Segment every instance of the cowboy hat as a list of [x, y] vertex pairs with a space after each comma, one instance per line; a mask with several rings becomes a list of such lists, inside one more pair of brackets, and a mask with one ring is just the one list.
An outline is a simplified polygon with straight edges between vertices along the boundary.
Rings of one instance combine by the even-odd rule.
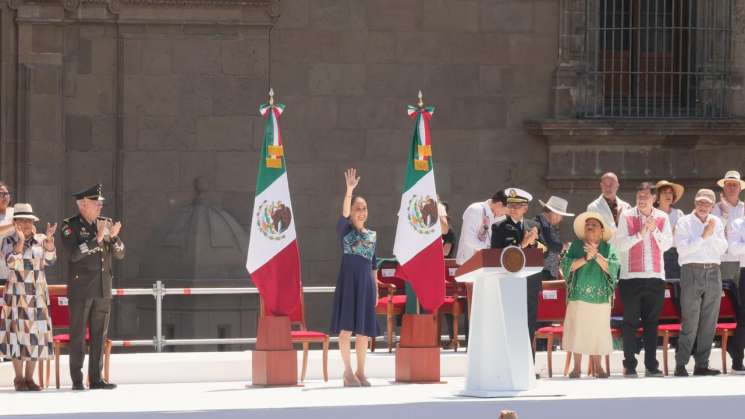
[[34, 213], [31, 205], [27, 203], [16, 203], [13, 208], [13, 219], [29, 219], [35, 222], [39, 221], [39, 219]]
[[682, 197], [684, 193], [685, 189], [682, 185], [664, 180], [662, 180], [656, 183], [655, 188], [658, 194], [660, 189], [668, 186], [672, 188], [674, 196], [673, 204], [677, 203]]
[[543, 202], [543, 201], [539, 199], [539, 203], [544, 207], [548, 209], [552, 212], [563, 216], [567, 216], [571, 217], [576, 214], [566, 212], [568, 206], [568, 202], [564, 199], [556, 196], [551, 196], [547, 202]]
[[742, 180], [739, 172], [734, 170], [729, 170], [731, 171], [726, 172], [725, 176], [717, 182], [717, 185], [723, 189], [725, 182], [730, 181], [735, 181], [739, 182], [742, 189], [745, 189], [745, 181]]
[[576, 217], [573, 224], [575, 234], [579, 239], [583, 240], [585, 232], [585, 224], [588, 219], [595, 219], [599, 221], [603, 229], [603, 233], [602, 238], [603, 241], [609, 241], [613, 235], [613, 231], [609, 228], [604, 219], [602, 215], [596, 212], [587, 211], [581, 214]]

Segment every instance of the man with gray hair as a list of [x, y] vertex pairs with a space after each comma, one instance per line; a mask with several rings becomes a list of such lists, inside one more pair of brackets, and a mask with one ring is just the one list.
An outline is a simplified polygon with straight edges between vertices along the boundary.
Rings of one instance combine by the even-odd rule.
[[109, 218], [101, 217], [101, 211], [103, 206], [102, 185], [99, 184], [74, 195], [80, 214], [62, 221], [61, 235], [68, 259], [68, 297], [70, 312], [70, 373], [74, 390], [84, 390], [82, 368], [85, 355], [86, 329], [89, 329], [89, 350], [88, 377], [90, 389], [113, 389], [117, 385], [103, 381], [102, 374], [104, 344], [107, 332], [111, 307], [112, 287], [112, 259], [124, 259], [124, 245], [119, 235], [122, 226], [120, 222], [113, 223]]
[[674, 241], [679, 253], [679, 263], [681, 267], [681, 330], [675, 357], [676, 361], [675, 376], [688, 376], [686, 366], [692, 353], [695, 360], [694, 375], [717, 375], [721, 371], [709, 368], [709, 359], [718, 318], [721, 299], [722, 285], [720, 266], [722, 255], [729, 249], [722, 221], [710, 213], [716, 201], [714, 192], [709, 189], [701, 189], [696, 194], [693, 212], [679, 219], [674, 234]]
[[601, 176], [600, 180], [601, 196], [587, 206], [587, 212], [596, 212], [602, 215], [606, 224], [612, 227], [613, 232], [615, 233], [620, 214], [626, 210], [631, 208], [630, 204], [619, 198], [617, 194], [620, 184], [618, 178], [615, 173], [607, 172]]

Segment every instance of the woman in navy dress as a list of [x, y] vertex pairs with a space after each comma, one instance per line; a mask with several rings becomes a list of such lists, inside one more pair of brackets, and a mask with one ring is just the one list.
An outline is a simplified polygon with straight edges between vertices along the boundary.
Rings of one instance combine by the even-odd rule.
[[[378, 326], [375, 311], [377, 300], [376, 267], [375, 249], [376, 245], [376, 233], [364, 227], [368, 214], [366, 201], [360, 196], [353, 197], [353, 192], [360, 178], [356, 176], [356, 169], [349, 169], [345, 172], [346, 192], [343, 202], [342, 214], [337, 225], [342, 251], [341, 265], [336, 285], [331, 326], [331, 332], [339, 335], [339, 346], [344, 364], [344, 386], [358, 387], [371, 385], [365, 376], [365, 359], [369, 338], [378, 336]], [[351, 370], [351, 340], [352, 334], [356, 336], [355, 345], [357, 366], [356, 373]]]

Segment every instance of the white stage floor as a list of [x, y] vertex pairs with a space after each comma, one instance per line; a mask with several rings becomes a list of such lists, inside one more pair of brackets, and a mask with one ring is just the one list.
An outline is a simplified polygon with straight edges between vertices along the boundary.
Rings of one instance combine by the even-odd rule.
[[[625, 379], [617, 375], [607, 380], [587, 378], [572, 380], [564, 378], [540, 379], [537, 389], [516, 398], [480, 399], [457, 396], [465, 383], [462, 374], [447, 374], [465, 368], [465, 354], [444, 352], [442, 360], [444, 384], [408, 385], [392, 383], [394, 357], [381, 353], [368, 357], [372, 388], [344, 388], [337, 377], [326, 383], [315, 378], [308, 380], [304, 386], [288, 388], [250, 388], [250, 352], [215, 352], [112, 355], [112, 381], [121, 384], [117, 390], [76, 392], [69, 390], [66, 367], [63, 371], [64, 384], [61, 390], [50, 389], [40, 393], [16, 393], [11, 388], [12, 369], [8, 362], [0, 364], [0, 399], [4, 401], [0, 417], [90, 418], [106, 417], [135, 419], [156, 417], [215, 418], [262, 418], [303, 419], [353, 417], [361, 419], [426, 418], [454, 417], [467, 418], [497, 418], [501, 409], [517, 410], [519, 418], [632, 419], [671, 417], [678, 419], [723, 417], [742, 410], [745, 405], [745, 376]], [[308, 370], [320, 376], [320, 353], [312, 352]], [[332, 351], [330, 363], [333, 378], [340, 372], [338, 351]], [[556, 373], [559, 377], [562, 363], [558, 361]], [[718, 352], [712, 355], [712, 366], [718, 356]], [[564, 359], [561, 352], [556, 360]]]

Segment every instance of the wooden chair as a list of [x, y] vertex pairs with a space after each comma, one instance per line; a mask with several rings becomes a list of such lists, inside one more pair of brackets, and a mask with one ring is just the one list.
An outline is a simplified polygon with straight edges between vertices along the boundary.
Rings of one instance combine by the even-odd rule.
[[[65, 329], [69, 330], [70, 325], [69, 320], [70, 316], [67, 295], [67, 285], [56, 285], [54, 286], [49, 286], [49, 295], [50, 297], [49, 312], [52, 319], [52, 324], [55, 329]], [[64, 334], [54, 334], [53, 341], [55, 361], [55, 378], [56, 388], [60, 389], [60, 357], [62, 349], [69, 346], [70, 340], [69, 332]], [[103, 376], [105, 381], [109, 381], [110, 356], [112, 348], [112, 341], [107, 338], [104, 342], [104, 367]], [[88, 330], [86, 330], [86, 343], [89, 343], [90, 339]], [[49, 370], [49, 361], [47, 361], [47, 370]], [[49, 381], [47, 373], [47, 386]]]
[[[304, 296], [301, 290], [300, 305], [297, 310], [289, 315], [291, 327], [298, 327], [298, 330], [291, 330], [290, 335], [291, 342], [301, 344], [303, 349], [303, 354], [301, 376], [301, 383], [306, 378], [309, 348], [310, 343], [321, 343], [323, 352], [322, 359], [322, 364], [324, 381], [328, 381], [328, 362], [329, 340], [328, 334], [321, 332], [308, 330], [306, 325], [304, 313]], [[263, 299], [260, 297], [260, 312], [262, 316], [270, 314], [266, 310]]]
[[542, 282], [542, 289], [539, 295], [539, 301], [537, 315], [537, 323], [548, 323], [548, 326], [539, 327], [535, 332], [532, 344], [534, 352], [538, 340], [546, 339], [546, 350], [547, 358], [548, 376], [552, 377], [553, 368], [552, 361], [552, 357], [553, 347], [555, 339], [560, 339], [563, 334], [563, 323], [566, 312], [566, 284], [564, 280], [556, 280]]
[[715, 335], [721, 337], [721, 354], [722, 370], [725, 375], [727, 372], [727, 350], [729, 338], [734, 335], [737, 325], [736, 320], [736, 315], [731, 296], [729, 292], [723, 290], [718, 322], [716, 328]]
[[[394, 335], [395, 327], [394, 322], [396, 316], [402, 316], [405, 312], [406, 301], [405, 288], [405, 282], [397, 273], [398, 264], [394, 261], [382, 261], [377, 271], [377, 280], [379, 295], [376, 307], [376, 315], [386, 315], [386, 331], [388, 351], [392, 352], [394, 341]], [[375, 339], [371, 339], [371, 350], [374, 351], [376, 347]]]
[[[445, 259], [446, 273], [446, 293], [444, 302], [438, 311], [438, 330], [441, 323], [441, 318], [442, 314], [452, 314], [452, 324], [453, 338], [448, 346], [457, 352], [459, 345], [458, 334], [459, 336], [459, 317], [464, 314], [466, 307], [467, 292], [465, 284], [456, 281], [454, 274], [458, 266], [454, 259]], [[438, 332], [438, 345], [440, 333]]]

